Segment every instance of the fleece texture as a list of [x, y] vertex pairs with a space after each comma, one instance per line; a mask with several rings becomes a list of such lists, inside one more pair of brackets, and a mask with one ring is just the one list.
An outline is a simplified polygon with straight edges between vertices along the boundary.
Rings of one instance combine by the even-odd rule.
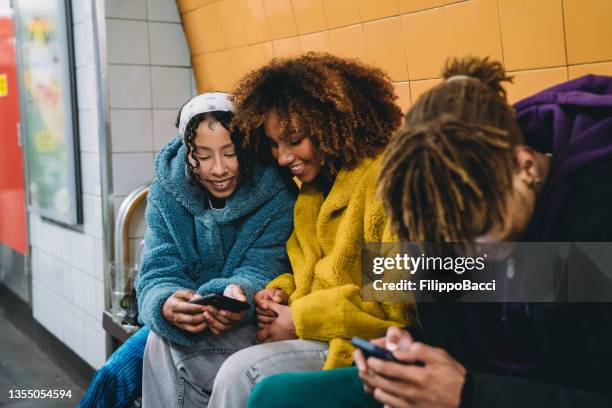
[[382, 204], [376, 197], [376, 183], [380, 168], [381, 158], [362, 160], [353, 170], [341, 169], [327, 197], [314, 184], [308, 183], [302, 185], [294, 210], [295, 229], [287, 244], [287, 250], [293, 269], [293, 274], [284, 274], [269, 283], [268, 287], [283, 289], [291, 296], [289, 301], [298, 337], [304, 339], [328, 341], [330, 348], [324, 369], [349, 366], [352, 361], [350, 339], [353, 335], [370, 339], [383, 336], [390, 325], [407, 325], [407, 304], [368, 302], [361, 301], [360, 291], [361, 269], [361, 249], [364, 242], [393, 242]]
[[156, 178], [150, 187], [145, 217], [148, 225], [140, 275], [136, 285], [141, 320], [155, 332], [178, 344], [189, 345], [194, 340], [194, 336], [169, 324], [162, 315], [162, 307], [167, 298], [179, 289], [191, 289], [203, 295], [222, 292], [231, 283], [242, 286], [251, 305], [247, 320], [253, 320], [252, 296], [272, 279], [290, 269], [285, 247], [286, 242], [293, 228], [292, 213], [296, 193], [273, 167], [256, 167], [251, 182], [243, 182], [226, 202], [223, 210], [210, 210], [204, 190], [201, 186], [188, 184], [185, 172], [185, 148], [178, 136], [162, 150], [156, 160]]

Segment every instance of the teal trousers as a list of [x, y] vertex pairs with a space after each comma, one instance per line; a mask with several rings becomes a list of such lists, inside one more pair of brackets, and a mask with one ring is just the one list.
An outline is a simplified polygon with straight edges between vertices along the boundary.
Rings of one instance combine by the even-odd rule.
[[279, 374], [264, 379], [257, 384], [251, 394], [247, 404], [247, 408], [310, 408], [314, 406], [318, 408], [346, 407], [355, 408], [379, 408], [383, 406], [364, 392], [363, 385], [358, 376], [356, 367], [350, 367], [323, 371]]

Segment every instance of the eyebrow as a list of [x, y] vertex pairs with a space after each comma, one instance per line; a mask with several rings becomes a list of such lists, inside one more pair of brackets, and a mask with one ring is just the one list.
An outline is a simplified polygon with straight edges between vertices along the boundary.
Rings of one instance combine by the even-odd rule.
[[[196, 145], [196, 150], [205, 150], [210, 151], [213, 150], [206, 146], [202, 146]], [[229, 148], [230, 147], [234, 147], [234, 143], [231, 142], [222, 146], [221, 145], [221, 149]]]

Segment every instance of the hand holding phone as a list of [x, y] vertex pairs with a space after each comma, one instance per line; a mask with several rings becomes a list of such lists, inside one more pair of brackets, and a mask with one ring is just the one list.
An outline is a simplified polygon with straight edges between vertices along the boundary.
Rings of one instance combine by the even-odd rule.
[[203, 305], [207, 306], [208, 305], [212, 306], [219, 310], [227, 310], [231, 312], [241, 312], [249, 309], [250, 305], [246, 302], [243, 302], [230, 297], [225, 296], [221, 294], [215, 293], [217, 294], [209, 294], [202, 297], [190, 300], [189, 303]]
[[409, 362], [397, 359], [390, 350], [378, 346], [362, 338], [356, 336], [352, 338], [351, 343], [356, 347], [360, 349], [364, 355], [365, 359], [372, 357], [405, 365], [411, 365], [424, 366], [424, 363], [420, 361], [413, 362]]

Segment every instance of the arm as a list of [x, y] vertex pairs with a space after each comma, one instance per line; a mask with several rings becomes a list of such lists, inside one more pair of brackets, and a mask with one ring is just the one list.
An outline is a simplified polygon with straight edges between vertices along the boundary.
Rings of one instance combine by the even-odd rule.
[[[399, 302], [366, 302], [362, 300], [360, 284], [361, 262], [353, 262], [353, 271], [346, 270], [338, 271], [338, 286], [323, 290], [316, 291], [294, 301], [291, 305], [297, 335], [301, 338], [328, 341], [335, 338], [349, 339], [353, 336], [368, 338], [375, 338], [383, 335], [388, 327], [394, 325], [404, 326], [408, 323], [407, 318], [408, 304]], [[376, 197], [376, 173], [367, 174], [368, 179], [361, 184], [365, 188], [362, 194], [363, 200], [363, 233], [362, 242], [394, 242], [382, 204]], [[327, 268], [331, 265], [328, 259], [322, 258], [315, 267], [315, 276], [318, 268]], [[361, 258], [360, 248], [350, 256]], [[300, 245], [296, 242], [291, 244]]]
[[194, 282], [186, 274], [186, 266], [183, 262], [179, 251], [162, 214], [155, 204], [153, 200], [149, 200], [145, 216], [148, 225], [148, 229], [145, 238], [145, 248], [139, 277], [136, 283], [136, 287], [140, 312], [140, 320], [156, 332], [179, 344], [187, 344], [191, 342], [190, 336], [167, 322], [162, 313], [163, 306], [167, 299], [178, 290], [185, 289], [196, 290]]
[[336, 338], [350, 339], [353, 335], [368, 338], [375, 338], [383, 335], [388, 327], [395, 325], [403, 325], [407, 324], [406, 313], [406, 305], [402, 303], [389, 303], [384, 305], [380, 303], [362, 301], [359, 286], [348, 284], [339, 287], [316, 291], [293, 302], [291, 308], [297, 334], [299, 338], [326, 341]]

